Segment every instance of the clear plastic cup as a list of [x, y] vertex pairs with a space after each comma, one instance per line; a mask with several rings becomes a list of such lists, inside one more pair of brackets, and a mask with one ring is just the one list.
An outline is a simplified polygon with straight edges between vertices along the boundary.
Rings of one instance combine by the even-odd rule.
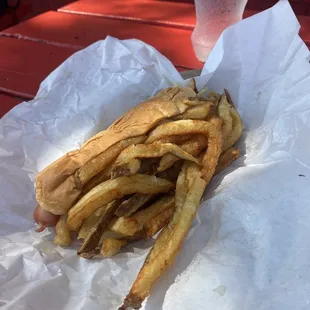
[[195, 0], [196, 16], [196, 25], [192, 35], [192, 42], [196, 56], [200, 61], [205, 62], [208, 56], [222, 32], [226, 28], [242, 19], [243, 14], [247, 1], [248, 0]]

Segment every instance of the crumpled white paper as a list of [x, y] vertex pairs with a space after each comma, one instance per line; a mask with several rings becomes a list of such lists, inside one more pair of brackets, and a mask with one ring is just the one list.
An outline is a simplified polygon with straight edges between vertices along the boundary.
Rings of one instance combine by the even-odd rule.
[[[173, 267], [158, 281], [143, 308], [149, 310], [166, 309], [275, 310], [310, 309], [310, 248], [308, 240], [310, 233], [310, 61], [309, 51], [298, 35], [299, 25], [287, 1], [281, 1], [270, 9], [234, 25], [223, 33], [198, 79], [199, 85], [220, 91], [227, 87], [244, 120], [245, 132], [240, 143], [244, 156], [231, 167], [213, 180], [206, 194], [206, 199]], [[86, 139], [107, 126], [124, 111], [156, 93], [160, 89], [175, 83], [185, 83], [169, 61], [150, 46], [135, 40], [122, 41], [109, 37], [104, 41], [98, 42], [72, 56], [43, 82], [35, 100], [17, 106], [0, 120], [0, 309], [28, 310], [117, 309], [126, 295], [142, 264], [151, 242], [136, 243], [112, 259], [88, 261], [77, 257], [74, 249], [63, 249], [51, 243], [52, 235], [47, 231], [37, 235], [33, 230], [32, 213], [35, 205], [33, 180], [38, 171], [68, 151], [79, 147]]]

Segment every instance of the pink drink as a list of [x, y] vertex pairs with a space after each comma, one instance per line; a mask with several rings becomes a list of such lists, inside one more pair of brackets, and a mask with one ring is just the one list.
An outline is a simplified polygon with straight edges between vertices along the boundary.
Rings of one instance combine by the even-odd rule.
[[197, 19], [195, 28], [192, 34], [192, 42], [196, 56], [200, 61], [205, 62], [214, 45], [225, 28], [241, 20], [247, 1], [248, 0], [195, 0], [196, 16]]

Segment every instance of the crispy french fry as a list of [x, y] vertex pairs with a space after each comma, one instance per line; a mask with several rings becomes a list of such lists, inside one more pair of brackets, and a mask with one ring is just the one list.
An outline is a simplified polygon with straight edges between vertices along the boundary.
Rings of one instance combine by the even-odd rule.
[[171, 206], [173, 206], [175, 202], [175, 200], [174, 196], [170, 195], [165, 195], [163, 196], [157, 200], [147, 208], [140, 211], [132, 215], [132, 219], [133, 218], [139, 222], [141, 229], [145, 223], [150, 219], [158, 214], [162, 212]]
[[218, 160], [222, 151], [222, 135], [221, 130], [222, 120], [221, 120], [217, 118], [214, 118], [209, 121], [214, 125], [215, 130], [209, 132], [211, 133], [208, 140], [208, 147], [206, 152], [202, 160], [202, 167], [203, 165], [202, 173], [203, 177], [208, 185], [213, 176], [218, 162]]
[[213, 102], [214, 105], [215, 103], [215, 107], [217, 107], [219, 103], [220, 99], [220, 94], [217, 93], [213, 91], [209, 91], [205, 99], [206, 100]]
[[180, 136], [176, 135], [172, 135], [170, 136], [166, 136], [159, 140], [158, 141], [158, 142], [163, 143], [169, 143], [176, 144], [178, 145], [183, 143], [189, 140], [193, 136], [189, 135], [184, 135]]
[[143, 174], [153, 175], [157, 170], [158, 165], [160, 160], [160, 158], [147, 158], [149, 159], [145, 159], [141, 160], [141, 165], [139, 170], [138, 173]]
[[139, 222], [135, 219], [131, 217], [123, 217], [117, 218], [119, 217], [114, 217], [108, 226], [109, 231], [110, 231], [124, 237], [132, 236], [136, 235], [134, 234], [141, 229], [141, 226]]
[[174, 163], [180, 160], [180, 158], [173, 154], [169, 153], [167, 154], [166, 154], [161, 158], [159, 166], [157, 171], [158, 173], [166, 170], [171, 167]]
[[101, 183], [109, 179], [110, 179], [112, 166], [111, 164], [101, 172], [95, 176], [91, 179], [83, 186], [81, 194], [83, 196], [87, 193], [92, 189]]
[[141, 161], [138, 159], [134, 158], [125, 164], [118, 166], [112, 168], [111, 173], [111, 179], [114, 179], [121, 176], [128, 176], [134, 174], [138, 172], [141, 166]]
[[135, 194], [123, 202], [121, 204], [117, 209], [114, 214], [120, 217], [126, 216], [130, 216], [151, 200], [154, 196], [155, 195], [145, 194]]
[[[63, 246], [71, 244], [71, 232], [78, 231], [78, 239], [83, 239], [83, 243], [77, 252], [79, 256], [90, 259], [99, 254], [105, 257], [110, 257], [118, 253], [124, 246], [133, 241], [152, 238], [159, 232], [158, 236], [121, 308], [140, 308], [143, 301], [149, 294], [154, 283], [172, 264], [190, 228], [197, 211], [205, 189], [214, 175], [219, 173], [240, 156], [240, 150], [233, 147], [242, 134], [243, 126], [240, 116], [234, 106], [227, 89], [222, 96], [212, 91], [207, 93], [207, 88], [197, 91], [195, 80], [191, 80], [189, 87], [182, 88], [178, 87], [163, 90], [153, 98], [131, 110], [112, 124], [107, 131], [101, 132], [86, 142], [83, 149], [70, 152], [51, 169], [46, 171], [37, 184], [39, 203], [58, 212], [63, 206], [68, 214], [61, 215], [57, 223], [54, 242]], [[53, 173], [61, 173], [53, 180]], [[53, 200], [48, 195], [51, 191]]]
[[90, 233], [93, 227], [95, 227], [104, 213], [106, 212], [106, 206], [104, 205], [98, 209], [92, 214], [87, 218], [84, 220], [80, 228], [78, 235], [78, 239], [86, 239], [87, 237]]
[[230, 111], [231, 107], [229, 104], [225, 95], [222, 95], [220, 101], [218, 108], [218, 113], [222, 120], [223, 120], [222, 127], [223, 142], [225, 145], [225, 142], [229, 135], [231, 134], [233, 126], [233, 122], [232, 117]]
[[[206, 91], [206, 90], [207, 89], [203, 88], [194, 96], [186, 99], [185, 103], [189, 106], [189, 108], [202, 105], [203, 104], [208, 104], [213, 102], [213, 97], [212, 100], [207, 99], [202, 96]], [[185, 112], [184, 110], [183, 114]], [[173, 115], [172, 119], [174, 117]]]
[[67, 224], [67, 214], [60, 216], [55, 228], [55, 232], [54, 243], [63, 246], [69, 246], [72, 242], [71, 234], [69, 230], [68, 230], [66, 226]]
[[[182, 143], [180, 146], [184, 151], [195, 157], [198, 156], [202, 149], [206, 147], [207, 143], [206, 137], [202, 135], [193, 135], [192, 138]], [[163, 171], [171, 167], [176, 161], [180, 160], [180, 158], [175, 155], [171, 153], [166, 153], [161, 159], [159, 164], [158, 171], [159, 172]]]
[[227, 167], [234, 161], [239, 158], [240, 154], [240, 149], [239, 149], [232, 147], [222, 153], [219, 159], [218, 163], [216, 167], [215, 174], [217, 174], [221, 172]]
[[137, 233], [141, 238], [146, 239], [152, 238], [155, 234], [170, 222], [174, 213], [174, 208], [175, 210], [174, 204], [171, 204], [169, 207], [153, 217], [146, 221], [143, 227], [142, 231]]
[[85, 239], [83, 242], [82, 246], [80, 248], [77, 252], [78, 255], [84, 258], [90, 259], [99, 253], [97, 249], [99, 242], [104, 231], [108, 225], [112, 217], [114, 212], [118, 206], [119, 205], [119, 201], [115, 201], [111, 202], [104, 206], [101, 215], [98, 219], [97, 223], [93, 226], [89, 234]]
[[[138, 210], [143, 207], [153, 199], [156, 195], [139, 194], [135, 194], [128, 199], [123, 201], [114, 214], [118, 216], [118, 217], [129, 216]], [[159, 159], [155, 158], [151, 158], [149, 159], [145, 159], [141, 162], [141, 166], [138, 173], [153, 175], [157, 170]], [[165, 179], [170, 181], [174, 181], [177, 177], [178, 172], [174, 169], [168, 169], [165, 174], [157, 175], [157, 177]]]
[[230, 113], [233, 121], [233, 125], [231, 134], [224, 140], [223, 146], [223, 150], [226, 150], [232, 146], [238, 141], [242, 134], [243, 128], [243, 126], [241, 118], [237, 111], [237, 110], [232, 107], [230, 109]]
[[188, 180], [189, 188], [184, 202], [181, 208], [177, 207], [172, 220], [161, 232], [138, 275], [138, 276], [125, 300], [123, 306], [119, 309], [127, 309], [128, 306], [136, 309], [140, 308], [143, 301], [148, 295], [153, 284], [159, 277], [173, 262], [176, 255], [184, 240], [198, 209], [200, 201], [207, 183], [199, 176], [199, 170], [196, 170], [196, 174], [192, 173], [195, 179]]
[[192, 78], [189, 83], [188, 87], [192, 89], [197, 93], [197, 91], [196, 82], [194, 78]]
[[116, 255], [121, 249], [122, 248], [128, 244], [128, 241], [124, 239], [115, 239], [109, 238], [111, 239], [104, 239], [103, 242], [101, 250], [101, 254], [105, 257], [110, 257]]
[[162, 178], [168, 180], [172, 182], [176, 182], [177, 179], [180, 171], [181, 171], [181, 166], [182, 168], [183, 162], [181, 161], [177, 161], [169, 168], [168, 169], [161, 172], [157, 173], [156, 174], [157, 177]]
[[214, 173], [216, 165], [222, 149], [222, 140], [221, 127], [222, 121], [218, 118], [212, 118], [209, 122], [200, 120], [181, 120], [161, 125], [151, 132], [148, 139], [144, 143], [152, 143], [166, 136], [174, 135], [195, 134], [202, 134], [208, 137], [208, 141], [207, 150], [204, 157], [202, 162], [203, 168], [203, 176], [207, 183], [210, 181]]
[[201, 120], [205, 120], [213, 109], [214, 109], [214, 104], [211, 102], [205, 102], [207, 103], [191, 107], [181, 114], [174, 117], [173, 116], [173, 120], [192, 119]]
[[[147, 158], [160, 157], [167, 153], [171, 153], [177, 156], [177, 157], [197, 163], [197, 160], [191, 155], [178, 146], [170, 143], [164, 143], [156, 142], [151, 144], [147, 144], [132, 145], [130, 146], [120, 153], [114, 165], [114, 169], [112, 171], [112, 175], [114, 175], [114, 170], [118, 170], [119, 168], [126, 171], [126, 175], [132, 174], [137, 172], [137, 170], [131, 171], [129, 166], [128, 168], [128, 163], [130, 163], [137, 158]], [[163, 125], [170, 124], [168, 123]]]
[[115, 220], [110, 223], [109, 228], [111, 231], [116, 232], [125, 236], [134, 236], [135, 234], [143, 229], [143, 227], [147, 221], [174, 205], [174, 197], [170, 195], [165, 195], [156, 201], [148, 207], [136, 213], [129, 217], [121, 217]]
[[105, 181], [94, 188], [84, 196], [69, 210], [67, 223], [68, 227], [71, 231], [77, 231], [81, 225], [83, 221], [99, 208], [103, 205], [127, 195], [135, 193], [150, 194], [154, 194], [162, 192], [166, 192], [173, 188], [174, 184], [166, 180], [157, 178], [153, 176], [152, 176], [138, 174], [130, 176], [125, 176], [112, 180]]
[[186, 176], [188, 165], [186, 162], [185, 164], [183, 164], [181, 171], [177, 179], [176, 185], [175, 200], [175, 205], [177, 209], [181, 208], [183, 204], [186, 197], [187, 192], [188, 188], [188, 181], [186, 177]]
[[229, 91], [226, 89], [224, 89], [224, 93], [226, 97], [228, 102], [231, 106], [235, 108], [235, 106], [231, 98]]
[[92, 178], [107, 167], [112, 161], [116, 159], [120, 152], [130, 145], [140, 143], [142, 142], [147, 138], [144, 136], [137, 137], [126, 139], [119, 142], [109, 148], [104, 152], [100, 154], [96, 157], [92, 159], [75, 172], [75, 178], [77, 186], [80, 189]]

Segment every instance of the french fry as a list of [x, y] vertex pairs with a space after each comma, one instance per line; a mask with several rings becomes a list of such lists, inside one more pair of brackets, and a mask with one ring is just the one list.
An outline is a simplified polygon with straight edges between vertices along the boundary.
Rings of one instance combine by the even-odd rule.
[[81, 194], [83, 196], [87, 193], [92, 189], [101, 183], [110, 179], [112, 166], [111, 163], [109, 166], [99, 173], [92, 178], [83, 186]]
[[[206, 147], [207, 143], [206, 137], [201, 135], [194, 135], [188, 140], [182, 143], [180, 146], [184, 151], [195, 157], [198, 156], [202, 149]], [[169, 153], [164, 155], [161, 159], [159, 164], [158, 171], [159, 172], [163, 171], [171, 167], [176, 161], [180, 160], [180, 158], [173, 154]]]
[[67, 223], [68, 228], [72, 231], [77, 231], [81, 225], [83, 221], [99, 208], [103, 205], [127, 195], [135, 193], [150, 194], [154, 194], [162, 192], [166, 192], [173, 188], [174, 184], [166, 180], [157, 178], [154, 176], [136, 174], [131, 176], [125, 176], [112, 180], [105, 181], [94, 188], [80, 199], [69, 211]]
[[141, 165], [139, 170], [138, 173], [143, 174], [153, 175], [157, 170], [158, 165], [160, 160], [160, 158], [149, 158], [141, 160]]
[[63, 246], [68, 246], [72, 243], [72, 239], [70, 231], [68, 230], [66, 226], [67, 224], [67, 214], [60, 216], [55, 228], [55, 232], [54, 243]]
[[[110, 257], [116, 255], [124, 246], [128, 244], [129, 241], [134, 241], [142, 239], [147, 239], [151, 238], [159, 231], [170, 222], [174, 212], [174, 204], [172, 203], [171, 205], [167, 206], [167, 208], [154, 216], [145, 221], [142, 230], [138, 231], [132, 236], [125, 236], [122, 234], [116, 234], [117, 239], [113, 238], [103, 238], [101, 253], [104, 257]], [[102, 236], [108, 236], [112, 234], [107, 233]], [[131, 234], [134, 232], [132, 230]]]
[[156, 233], [169, 223], [173, 216], [175, 207], [174, 204], [172, 204], [160, 213], [147, 220], [144, 225], [142, 231], [137, 233], [137, 235], [144, 239], [148, 239], [153, 237]]
[[233, 122], [230, 111], [231, 107], [227, 101], [227, 99], [225, 95], [222, 95], [220, 101], [218, 108], [218, 113], [222, 120], [223, 120], [222, 127], [223, 142], [224, 144], [226, 140], [229, 135], [231, 134], [232, 130]]
[[176, 209], [182, 208], [182, 206], [185, 200], [188, 188], [188, 181], [186, 177], [188, 165], [187, 163], [184, 163], [182, 167], [181, 171], [177, 179], [176, 186], [175, 199], [175, 203]]
[[92, 214], [87, 218], [84, 220], [80, 228], [78, 235], [78, 239], [86, 239], [87, 237], [90, 233], [93, 227], [97, 225], [97, 224], [100, 220], [101, 216], [106, 212], [106, 206], [104, 205], [98, 209]]
[[121, 249], [122, 248], [128, 244], [128, 241], [124, 239], [114, 239], [110, 238], [108, 239], [104, 239], [103, 242], [101, 250], [101, 254], [105, 257], [110, 257], [116, 255]]
[[202, 167], [203, 165], [202, 173], [203, 177], [207, 184], [210, 182], [214, 174], [218, 161], [219, 158], [222, 151], [222, 137], [221, 130], [222, 120], [217, 118], [210, 119], [210, 123], [214, 125], [215, 130], [210, 130], [210, 135], [208, 141], [208, 147], [206, 152], [202, 160]]
[[139, 222], [135, 219], [131, 217], [123, 217], [117, 218], [119, 217], [114, 217], [110, 223], [109, 222], [108, 230], [119, 235], [125, 237], [132, 236], [136, 235], [134, 234], [141, 229], [141, 226]]
[[[190, 98], [187, 98], [185, 102], [189, 106], [189, 110], [192, 107], [199, 106], [203, 104], [207, 104], [211, 103], [212, 105], [213, 100], [210, 100], [202, 97], [202, 96], [206, 91], [206, 89], [202, 89], [194, 96]], [[183, 114], [185, 112], [184, 110]], [[173, 115], [172, 119], [174, 117]]]
[[168, 180], [172, 182], [176, 182], [177, 179], [180, 171], [181, 171], [181, 166], [182, 168], [183, 162], [181, 161], [177, 161], [169, 168], [161, 172], [156, 173], [156, 175], [157, 177], [162, 178]]
[[[38, 179], [36, 193], [39, 205], [36, 212], [36, 222], [41, 223], [40, 218], [44, 215], [50, 215], [49, 226], [54, 226], [57, 220], [54, 242], [65, 246], [71, 244], [71, 232], [78, 231], [78, 239], [82, 239], [83, 243], [77, 252], [79, 256], [90, 259], [99, 254], [105, 257], [110, 257], [118, 253], [124, 246], [133, 241], [151, 238], [160, 232], [121, 308], [140, 308], [143, 301], [149, 294], [154, 283], [172, 264], [190, 228], [197, 211], [205, 189], [214, 175], [219, 173], [240, 156], [240, 150], [233, 147], [242, 134], [243, 127], [240, 116], [234, 106], [227, 89], [222, 96], [212, 91], [207, 93], [207, 87], [197, 91], [195, 80], [191, 80], [188, 87], [175, 87], [162, 90], [154, 97], [139, 105], [114, 122], [107, 130], [99, 133], [85, 143], [82, 149], [70, 152], [43, 171]], [[42, 224], [40, 230], [45, 229]]]
[[218, 106], [220, 99], [221, 95], [213, 91], [209, 91], [205, 99], [206, 100], [211, 101], [215, 106], [216, 107]]
[[237, 110], [232, 107], [230, 109], [230, 113], [233, 121], [233, 125], [231, 134], [224, 140], [223, 147], [223, 151], [227, 150], [229, 148], [235, 144], [238, 141], [242, 134], [243, 128], [243, 126], [241, 118]]
[[234, 108], [235, 108], [235, 106], [231, 98], [229, 91], [226, 89], [224, 89], [224, 93], [226, 97], [229, 104]]
[[161, 139], [157, 141], [161, 143], [169, 143], [176, 144], [178, 145], [183, 143], [189, 140], [193, 136], [189, 135], [184, 135], [180, 136], [176, 135], [173, 135], [169, 136], [165, 136]]
[[104, 152], [100, 154], [96, 157], [92, 159], [75, 172], [75, 178], [77, 186], [80, 189], [92, 178], [107, 167], [112, 161], [116, 159], [120, 152], [130, 145], [139, 143], [143, 142], [146, 138], [145, 136], [136, 137], [123, 140], [115, 144], [109, 148]]
[[112, 231], [120, 234], [126, 236], [134, 236], [138, 232], [142, 230], [146, 222], [157, 215], [174, 205], [174, 197], [170, 195], [165, 195], [156, 201], [148, 207], [136, 213], [129, 217], [121, 217], [113, 220], [110, 224], [108, 228]]
[[145, 222], [141, 231], [139, 231], [132, 236], [126, 236], [126, 240], [118, 234], [118, 239], [110, 238], [104, 238], [102, 243], [101, 254], [105, 257], [110, 257], [116, 255], [124, 246], [128, 244], [129, 241], [134, 241], [142, 239], [150, 239], [159, 231], [170, 222], [174, 212], [174, 205], [173, 203], [166, 208], [166, 209], [145, 221]]
[[196, 82], [194, 78], [192, 78], [189, 83], [188, 87], [192, 89], [197, 93], [197, 91]]
[[206, 186], [206, 182], [200, 177], [198, 168], [196, 168], [196, 174], [193, 172], [194, 178], [187, 181], [189, 186], [186, 198], [181, 208], [177, 207], [172, 220], [161, 232], [139, 273], [138, 276], [125, 300], [123, 306], [119, 309], [127, 309], [127, 307], [131, 307], [135, 309], [139, 309], [143, 301], [148, 295], [153, 284], [159, 277], [163, 273], [164, 273], [173, 262], [177, 253], [185, 238], [198, 209], [202, 195]]
[[121, 217], [126, 216], [124, 217], [130, 216], [151, 200], [154, 196], [155, 195], [145, 194], [135, 194], [129, 198], [122, 203], [121, 204], [117, 209], [114, 214], [118, 216], [119, 217]]
[[133, 219], [137, 220], [140, 225], [141, 229], [148, 220], [174, 205], [175, 201], [175, 200], [174, 196], [170, 195], [164, 195], [148, 207], [132, 215]]
[[240, 149], [239, 149], [232, 147], [228, 149], [221, 154], [217, 165], [216, 167], [215, 174], [217, 174], [221, 172], [227, 167], [234, 161], [239, 158], [240, 154]]
[[[118, 216], [118, 217], [129, 216], [144, 206], [157, 195], [138, 194], [134, 194], [129, 198], [121, 203], [117, 210], [116, 210], [114, 214]], [[157, 170], [159, 159], [155, 158], [151, 158], [149, 159], [145, 159], [141, 161], [141, 166], [139, 170], [139, 173], [151, 175], [155, 173]], [[164, 175], [162, 176], [156, 176], [158, 177], [169, 180], [169, 181], [173, 181], [175, 179], [169, 179], [168, 175]], [[172, 171], [167, 171], [167, 173], [170, 173]]]
[[222, 121], [218, 118], [213, 118], [208, 122], [200, 120], [181, 120], [161, 125], [155, 129], [149, 134], [149, 138], [144, 143], [152, 143], [166, 136], [174, 135], [195, 134], [202, 134], [208, 137], [208, 141], [207, 150], [204, 157], [202, 162], [203, 168], [203, 176], [207, 183], [210, 181], [214, 173], [216, 165], [222, 149], [222, 140], [221, 127]]
[[213, 109], [214, 109], [214, 104], [211, 102], [205, 102], [207, 103], [195, 106], [194, 106], [188, 109], [184, 112], [183, 113], [172, 118], [173, 120], [192, 119], [201, 120], [205, 120]]
[[96, 255], [100, 253], [97, 249], [99, 242], [104, 231], [108, 225], [112, 217], [114, 212], [118, 206], [120, 202], [116, 200], [107, 204], [103, 209], [103, 210], [95, 225], [92, 228], [89, 234], [84, 240], [82, 245], [78, 251], [77, 252], [78, 255], [84, 258], [90, 259], [94, 257]]
[[[111, 175], [119, 175], [119, 173], [113, 171], [120, 169], [125, 171], [126, 175], [129, 175], [137, 172], [137, 170], [132, 171], [128, 165], [130, 163], [137, 158], [147, 158], [160, 157], [167, 153], [171, 153], [182, 159], [188, 160], [197, 163], [197, 160], [191, 155], [178, 146], [170, 143], [164, 143], [156, 142], [151, 144], [147, 144], [132, 145], [130, 146], [120, 153], [114, 165]], [[169, 123], [162, 125], [163, 126], [169, 124]]]
[[115, 167], [112, 168], [111, 173], [111, 179], [114, 179], [123, 176], [128, 176], [134, 174], [138, 172], [141, 166], [141, 161], [138, 159], [134, 158], [130, 160], [125, 164]]

